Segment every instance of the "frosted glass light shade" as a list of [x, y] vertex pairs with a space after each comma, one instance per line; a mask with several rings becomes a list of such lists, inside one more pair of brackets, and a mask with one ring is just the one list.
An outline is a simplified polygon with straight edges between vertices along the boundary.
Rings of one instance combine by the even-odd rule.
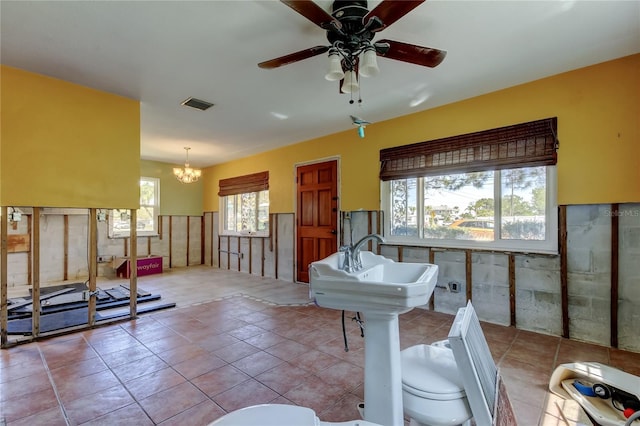
[[359, 71], [360, 75], [367, 77], [371, 77], [375, 76], [379, 73], [379, 69], [377, 63], [377, 57], [376, 53], [375, 48], [371, 47], [366, 49], [362, 55]]
[[337, 81], [343, 79], [345, 75], [342, 68], [340, 55], [336, 52], [329, 54], [329, 69], [326, 75], [325, 74], [325, 79], [331, 81]]
[[358, 91], [359, 87], [356, 73], [353, 71], [346, 72], [341, 90], [344, 93], [354, 93]]

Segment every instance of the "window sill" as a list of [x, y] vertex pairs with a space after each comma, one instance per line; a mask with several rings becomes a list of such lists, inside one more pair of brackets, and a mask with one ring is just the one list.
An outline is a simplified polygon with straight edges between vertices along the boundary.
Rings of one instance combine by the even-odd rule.
[[[143, 233], [138, 233], [137, 236], [138, 238], [145, 237], [157, 237], [161, 236], [158, 233], [154, 232], [145, 232]], [[114, 235], [109, 235], [109, 237], [107, 238], [114, 239], [120, 239], [131, 238], [130, 234], [112, 234]]]
[[449, 243], [444, 243], [436, 244], [431, 241], [405, 241], [395, 240], [387, 238], [386, 242], [380, 244], [384, 246], [395, 247], [418, 248], [427, 249], [440, 252], [449, 251], [464, 251], [469, 250], [473, 252], [501, 254], [507, 255], [511, 254], [524, 255], [532, 255], [550, 257], [555, 257], [559, 256], [559, 251], [540, 247], [530, 248], [514, 247], [484, 246], [480, 244]]
[[264, 238], [268, 238], [271, 236], [266, 232], [226, 232], [224, 231], [219, 234], [222, 237], [231, 237]]

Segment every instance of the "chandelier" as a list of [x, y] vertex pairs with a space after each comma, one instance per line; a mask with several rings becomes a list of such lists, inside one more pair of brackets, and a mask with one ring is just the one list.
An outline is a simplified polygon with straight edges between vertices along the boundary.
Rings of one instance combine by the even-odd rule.
[[202, 174], [201, 170], [197, 169], [191, 168], [189, 164], [188, 153], [191, 148], [189, 147], [183, 147], [186, 151], [186, 158], [185, 165], [184, 169], [179, 167], [173, 168], [173, 172], [179, 182], [183, 183], [192, 183], [198, 181]]

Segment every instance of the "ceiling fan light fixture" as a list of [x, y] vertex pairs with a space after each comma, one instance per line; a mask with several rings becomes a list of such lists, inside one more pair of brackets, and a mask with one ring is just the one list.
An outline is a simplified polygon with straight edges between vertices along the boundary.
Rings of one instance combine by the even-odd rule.
[[374, 46], [370, 45], [363, 51], [362, 58], [360, 63], [359, 72], [361, 76], [368, 77], [372, 77], [376, 76], [379, 72], [379, 68], [377, 64], [377, 55]]
[[333, 49], [329, 51], [329, 68], [327, 73], [324, 78], [329, 81], [338, 81], [344, 78], [345, 74], [342, 68], [341, 61], [341, 57], [337, 50]]
[[351, 70], [346, 72], [341, 89], [342, 93], [354, 93], [358, 91], [359, 87], [356, 72]]

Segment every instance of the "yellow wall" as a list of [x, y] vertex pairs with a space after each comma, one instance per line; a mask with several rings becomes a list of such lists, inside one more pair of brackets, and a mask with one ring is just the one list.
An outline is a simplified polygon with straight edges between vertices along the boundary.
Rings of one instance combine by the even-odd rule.
[[141, 160], [140, 165], [140, 176], [158, 178], [160, 179], [160, 215], [181, 215], [200, 216], [203, 212], [202, 206], [203, 198], [203, 187], [202, 180], [194, 183], [186, 184], [181, 183], [173, 176], [173, 167], [184, 167], [184, 164], [171, 164], [153, 161]]
[[[586, 204], [640, 202], [640, 54], [565, 73], [463, 101], [368, 126], [365, 139], [360, 139], [355, 129], [304, 142], [239, 160], [211, 167], [206, 170], [204, 188], [204, 207], [206, 211], [218, 211], [217, 182], [221, 179], [266, 170], [270, 173], [270, 212], [275, 213], [295, 211], [294, 164], [338, 155], [341, 160], [341, 210], [379, 209], [379, 149], [440, 138], [557, 116], [560, 147], [558, 154], [558, 204]], [[341, 102], [341, 97], [336, 96], [336, 102]]]
[[140, 123], [139, 102], [74, 84], [8, 67], [1, 66], [1, 108], [2, 114], [0, 176], [0, 204], [10, 206], [139, 208], [140, 139]]

